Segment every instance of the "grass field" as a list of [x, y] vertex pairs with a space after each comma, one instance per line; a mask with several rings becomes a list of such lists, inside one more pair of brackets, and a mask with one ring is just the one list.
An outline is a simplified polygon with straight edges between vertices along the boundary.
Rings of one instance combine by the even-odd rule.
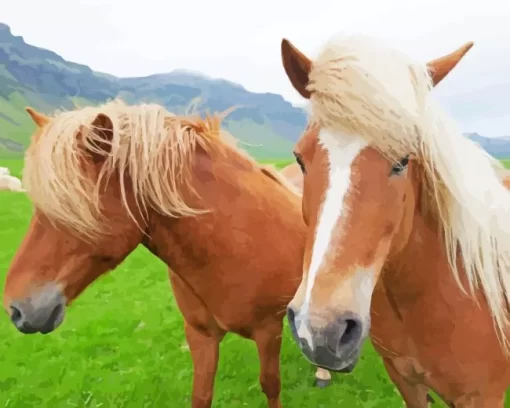
[[[24, 336], [17, 332], [4, 314], [0, 320], [0, 407], [35, 408], [101, 407], [105, 408], [188, 407], [192, 378], [192, 368], [190, 356], [185, 346], [182, 319], [173, 299], [167, 277], [166, 266], [142, 248], [138, 248], [116, 271], [96, 281], [69, 309], [65, 323], [56, 332], [45, 336], [40, 335]], [[304, 359], [291, 340], [286, 327], [281, 358], [282, 376], [282, 402], [285, 408], [378, 407], [385, 408], [402, 406], [401, 400], [371, 346], [367, 344], [359, 364], [351, 375], [334, 375], [332, 386], [322, 391], [313, 387], [314, 370]], [[265, 407], [265, 400], [258, 383], [258, 362], [255, 344], [230, 334], [223, 343], [215, 390], [214, 408]], [[31, 213], [31, 206], [24, 194], [0, 192], [0, 289], [3, 293], [4, 279], [9, 263], [25, 232]], [[0, 166], [8, 166], [13, 174], [19, 174], [22, 164], [21, 160], [0, 160]]]

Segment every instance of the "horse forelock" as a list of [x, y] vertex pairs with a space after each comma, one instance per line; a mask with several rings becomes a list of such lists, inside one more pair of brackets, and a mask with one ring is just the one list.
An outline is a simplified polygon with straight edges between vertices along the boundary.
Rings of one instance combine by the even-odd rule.
[[311, 92], [310, 112], [313, 120], [323, 127], [349, 135], [361, 135], [381, 151], [395, 160], [418, 149], [416, 138], [402, 137], [414, 133], [420, 127], [422, 114], [431, 85], [431, 81], [425, 66], [413, 62], [400, 52], [386, 49], [373, 39], [361, 36], [335, 37], [328, 42], [313, 64], [308, 87]]
[[[236, 139], [220, 127], [225, 114], [207, 115], [204, 119], [197, 116], [178, 116], [155, 104], [146, 104], [129, 106], [118, 100], [95, 107], [90, 107], [56, 114], [49, 125], [44, 128], [38, 138], [34, 138], [26, 153], [23, 174], [23, 183], [36, 208], [46, 214], [50, 220], [57, 221], [89, 239], [105, 232], [104, 218], [101, 209], [101, 197], [104, 185], [114, 173], [119, 180], [123, 206], [136, 223], [136, 214], [143, 219], [148, 207], [168, 216], [174, 217], [199, 214], [206, 210], [198, 208], [191, 208], [184, 200], [179, 186], [185, 185], [193, 192], [189, 182], [193, 154], [198, 144], [208, 151], [224, 149], [226, 145], [235, 148]], [[98, 142], [104, 142], [100, 132], [91, 125], [99, 114], [107, 115], [113, 125], [112, 137], [107, 151], [97, 152], [105, 157], [97, 175], [90, 171], [87, 148], [95, 150]], [[130, 207], [125, 194], [127, 188], [131, 188], [137, 201], [135, 209]]]
[[311, 92], [310, 109], [312, 119], [322, 126], [342, 134], [357, 135], [364, 138], [391, 160], [398, 160], [409, 153], [423, 170], [422, 196], [444, 233], [448, 258], [457, 281], [461, 287], [457, 257], [460, 253], [470, 292], [480, 288], [485, 295], [500, 335], [508, 324], [506, 298], [510, 289], [510, 194], [502, 184], [495, 170], [499, 166], [482, 148], [466, 138], [431, 97], [431, 80], [425, 64], [416, 63], [400, 52], [388, 49], [371, 39], [364, 37], [339, 37], [333, 39], [328, 43], [313, 64], [308, 88]]

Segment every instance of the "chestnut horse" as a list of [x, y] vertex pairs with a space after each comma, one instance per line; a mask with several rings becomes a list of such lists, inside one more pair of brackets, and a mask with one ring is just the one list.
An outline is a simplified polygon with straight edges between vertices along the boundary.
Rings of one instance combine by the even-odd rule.
[[299, 166], [297, 163], [292, 163], [281, 169], [280, 174], [293, 185], [295, 189], [302, 193], [303, 183], [303, 176]]
[[[11, 264], [5, 283], [4, 306], [14, 324], [21, 333], [51, 332], [63, 322], [66, 307], [96, 278], [119, 265], [140, 243], [168, 265], [175, 298], [184, 317], [186, 338], [191, 352], [194, 368], [192, 408], [211, 407], [219, 353], [219, 343], [228, 331], [256, 341], [260, 361], [260, 384], [271, 408], [280, 407], [280, 381], [279, 358], [283, 321], [287, 304], [295, 293], [302, 275], [302, 262], [306, 230], [302, 219], [300, 198], [275, 171], [268, 167], [262, 168], [251, 158], [225, 141], [222, 136], [220, 115], [208, 116], [206, 120], [173, 115], [157, 105], [127, 106], [116, 101], [101, 106], [66, 112], [51, 118], [26, 108], [38, 127], [26, 154], [23, 182], [35, 209], [28, 231]], [[328, 379], [329, 373], [319, 369], [317, 378]]]
[[429, 390], [435, 391], [450, 407], [500, 408], [504, 406], [505, 392], [510, 383], [510, 369], [508, 349], [508, 294], [510, 286], [510, 194], [500, 178], [500, 163], [463, 135], [432, 98], [430, 89], [445, 77], [472, 45], [467, 44], [456, 52], [426, 65], [412, 61], [402, 53], [382, 47], [369, 37], [339, 37], [330, 41], [314, 62], [286, 40], [281, 44], [284, 68], [295, 89], [310, 102], [310, 125], [295, 147], [295, 156], [304, 173], [303, 214], [308, 227], [302, 282], [287, 311], [294, 338], [309, 361], [333, 370], [353, 368], [363, 342], [369, 332], [375, 348], [382, 357], [388, 373], [409, 408], [425, 408], [430, 404]]

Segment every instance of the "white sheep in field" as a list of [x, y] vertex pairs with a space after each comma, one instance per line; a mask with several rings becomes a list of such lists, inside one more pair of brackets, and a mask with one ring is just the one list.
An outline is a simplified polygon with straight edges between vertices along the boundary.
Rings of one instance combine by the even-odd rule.
[[22, 187], [21, 181], [17, 178], [11, 175], [9, 169], [4, 167], [0, 167], [0, 191], [4, 190], [5, 191], [12, 191], [21, 192], [26, 191]]

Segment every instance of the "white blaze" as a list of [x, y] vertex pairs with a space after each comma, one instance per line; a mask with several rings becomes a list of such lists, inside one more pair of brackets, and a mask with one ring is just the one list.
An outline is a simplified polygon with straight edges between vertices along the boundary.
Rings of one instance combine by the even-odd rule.
[[324, 200], [321, 206], [315, 233], [315, 237], [310, 264], [303, 305], [296, 319], [296, 328], [298, 336], [309, 341], [309, 345], [313, 350], [312, 337], [306, 321], [313, 287], [324, 258], [330, 246], [333, 231], [339, 219], [345, 212], [345, 198], [350, 188], [352, 164], [363, 148], [367, 146], [366, 141], [359, 137], [336, 134], [323, 128], [319, 134], [319, 141], [326, 151], [329, 163], [328, 178], [328, 186], [325, 192]]

